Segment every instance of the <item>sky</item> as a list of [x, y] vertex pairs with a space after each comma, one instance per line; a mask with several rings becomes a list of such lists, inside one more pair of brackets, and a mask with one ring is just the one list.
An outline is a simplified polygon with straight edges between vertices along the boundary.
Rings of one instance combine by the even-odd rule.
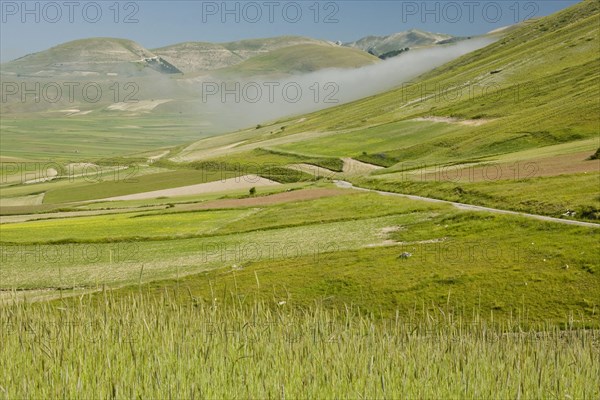
[[400, 0], [378, 1], [347, 0], [341, 1], [273, 1], [269, 0], [247, 1], [165, 1], [161, 0], [127, 1], [106, 0], [86, 1], [65, 0], [49, 1], [14, 1], [0, 0], [0, 61], [4, 62], [72, 40], [94, 37], [116, 37], [130, 39], [150, 49], [187, 41], [223, 42], [286, 35], [302, 35], [324, 40], [348, 42], [370, 35], [386, 35], [411, 29], [462, 36], [474, 36], [533, 17], [548, 15], [578, 2], [577, 0], [499, 1], [406, 1]]

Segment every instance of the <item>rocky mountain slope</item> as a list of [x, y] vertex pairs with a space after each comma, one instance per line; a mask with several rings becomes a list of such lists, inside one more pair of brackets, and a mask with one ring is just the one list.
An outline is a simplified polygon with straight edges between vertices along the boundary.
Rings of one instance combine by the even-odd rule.
[[353, 42], [344, 43], [344, 46], [360, 49], [379, 57], [388, 53], [395, 52], [407, 48], [419, 47], [450, 43], [463, 39], [451, 35], [427, 32], [421, 31], [413, 28], [412, 30], [401, 32], [386, 36], [368, 36]]

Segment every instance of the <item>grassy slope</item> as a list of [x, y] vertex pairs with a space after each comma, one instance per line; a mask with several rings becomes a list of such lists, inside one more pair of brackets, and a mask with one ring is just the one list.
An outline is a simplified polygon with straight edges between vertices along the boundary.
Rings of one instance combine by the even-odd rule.
[[360, 50], [321, 44], [306, 44], [287, 47], [272, 51], [266, 54], [253, 57], [235, 66], [216, 71], [219, 76], [245, 76], [304, 73], [312, 72], [326, 68], [355, 68], [376, 63], [380, 59]]
[[[256, 293], [256, 276], [260, 281], [262, 298], [281, 297], [307, 307], [314, 299], [325, 299], [328, 307], [351, 303], [382, 316], [391, 316], [397, 310], [404, 314], [415, 308], [431, 310], [448, 303], [468, 313], [477, 308], [485, 315], [493, 311], [497, 318], [507, 318], [525, 310], [530, 320], [559, 322], [572, 312], [593, 325], [599, 303], [598, 229], [569, 227], [508, 216], [497, 216], [456, 211], [449, 207], [369, 194], [349, 194], [342, 196], [285, 204], [237, 209], [184, 213], [146, 212], [1, 225], [4, 259], [1, 279], [5, 288], [68, 288], [92, 289], [104, 284], [110, 287], [135, 284], [141, 278], [157, 293], [172, 286], [188, 287], [194, 297], [207, 299], [212, 289], [222, 297], [235, 290], [242, 296]], [[405, 260], [397, 257], [405, 250], [413, 256]], [[232, 273], [232, 264], [243, 268]], [[182, 302], [190, 298], [185, 290]], [[187, 276], [177, 281], [162, 281]], [[208, 270], [208, 274], [193, 275]]]
[[[151, 213], [69, 219], [0, 226], [3, 241], [20, 242], [17, 246], [2, 243], [1, 289], [34, 289], [31, 295], [56, 297], [102, 287], [129, 287], [47, 304], [12, 303], [1, 307], [0, 389], [7, 398], [85, 397], [94, 392], [103, 397], [247, 397], [357, 397], [473, 398], [542, 397], [597, 398], [598, 392], [597, 331], [571, 329], [597, 326], [600, 297], [598, 230], [533, 221], [513, 216], [458, 211], [449, 207], [375, 195], [350, 193], [334, 198], [252, 208], [181, 214]], [[455, 151], [465, 157], [485, 151], [481, 143], [504, 138], [491, 123], [479, 129], [423, 123], [426, 130], [411, 122], [396, 122], [408, 116], [382, 106], [381, 118], [393, 124], [371, 129], [375, 141], [353, 136], [351, 141], [385, 153], [397, 132], [407, 133], [403, 139], [415, 147], [419, 135], [432, 134], [431, 161], [448, 159], [453, 141], [440, 142], [446, 134], [464, 139]], [[531, 149], [550, 142], [569, 142], [569, 132], [558, 130], [551, 135], [529, 135], [499, 147], [509, 159], [513, 149]], [[332, 109], [335, 126], [370, 124], [363, 114]], [[257, 151], [235, 154], [238, 160], [251, 164], [251, 156], [267, 161], [298, 162], [280, 153]], [[349, 146], [336, 154], [331, 142], [326, 156], [361, 155], [363, 150]], [[309, 118], [322, 120], [312, 128], [325, 127], [328, 113], [318, 113]], [[29, 292], [2, 292], [1, 299], [29, 296]], [[290, 127], [278, 136], [294, 134], [292, 123], [279, 123]], [[495, 137], [478, 137], [487, 128]], [[235, 136], [218, 139], [222, 147]], [[410, 258], [398, 258], [403, 251], [413, 253]], [[561, 185], [571, 190], [573, 183], [566, 180]], [[583, 137], [591, 136], [582, 122]], [[261, 135], [274, 127], [251, 133]]]
[[[595, 132], [598, 120], [588, 110], [598, 104], [598, 88], [597, 84], [598, 68], [597, 47], [600, 34], [597, 29], [600, 16], [597, 2], [585, 1], [573, 7], [515, 30], [498, 42], [453, 61], [426, 74], [405, 87], [348, 105], [309, 115], [306, 122], [289, 128], [288, 133], [316, 130], [334, 130], [363, 127], [365, 118], [369, 126], [424, 115], [455, 116], [466, 118], [503, 118], [499, 125], [485, 125], [474, 130], [458, 129], [456, 147], [464, 153], [473, 153], [480, 145], [494, 143], [516, 136], [522, 137], [519, 141], [512, 140], [505, 152], [513, 147], [530, 147], [573, 139], [569, 134], [589, 135]], [[472, 97], [466, 89], [460, 91], [451, 89], [461, 85], [472, 88]], [[551, 135], [536, 137], [535, 132], [549, 131]], [[518, 135], [509, 128], [516, 125], [522, 132]], [[489, 74], [496, 69], [503, 69], [499, 74]], [[489, 87], [488, 94], [484, 94], [484, 87]], [[431, 93], [439, 95], [428, 98]]]
[[288, 303], [279, 307], [266, 303], [251, 304], [235, 297], [226, 302], [178, 304], [169, 291], [154, 299], [142, 293], [118, 298], [108, 293], [90, 299], [35, 305], [14, 304], [0, 309], [1, 338], [4, 346], [0, 347], [0, 378], [5, 398], [81, 398], [93, 393], [97, 397], [160, 398], [167, 393], [174, 398], [349, 398], [358, 396], [364, 398], [510, 398], [520, 395], [526, 398], [562, 397], [575, 398], [597, 398], [599, 394], [598, 331], [563, 330], [541, 326], [544, 332], [526, 331], [518, 319], [502, 325], [481, 321], [467, 321], [446, 308], [421, 318], [411, 316], [378, 322], [374, 318], [361, 316], [355, 308], [332, 312], [317, 305], [308, 310], [297, 310]]
[[[598, 118], [588, 110], [598, 105], [598, 87], [595, 83], [599, 72], [597, 56], [599, 8], [596, 2], [586, 1], [564, 11], [517, 29], [498, 42], [453, 61], [417, 79], [408, 86], [350, 104], [311, 114], [302, 122], [289, 122], [284, 134], [289, 135], [317, 131], [341, 131], [352, 128], [369, 136], [368, 127], [381, 125], [380, 130], [384, 130], [386, 124], [424, 115], [455, 116], [465, 118], [489, 118], [498, 120], [479, 127], [453, 126], [455, 131], [443, 139], [429, 138], [423, 135], [421, 144], [404, 146], [401, 140], [390, 151], [403, 148], [408, 159], [432, 152], [431, 158], [441, 162], [445, 160], [496, 154], [570, 141], [592, 136], [597, 132]], [[258, 139], [265, 139], [273, 127], [269, 126], [253, 135]], [[356, 143], [354, 152], [340, 152], [340, 155], [361, 155], [361, 143]], [[229, 140], [233, 143], [246, 133], [231, 134]], [[445, 89], [465, 86], [471, 89], [472, 97], [466, 87], [460, 91]], [[393, 135], [399, 130], [392, 125], [388, 134]], [[499, 74], [489, 74], [495, 69], [503, 69]], [[451, 140], [452, 146], [446, 144]], [[282, 122], [275, 125], [286, 125]]]
[[[597, 2], [585, 1], [557, 14], [531, 22], [513, 30], [496, 43], [467, 55], [434, 70], [398, 89], [350, 104], [265, 126], [258, 130], [238, 132], [218, 139], [206, 139], [183, 150], [181, 156], [187, 159], [210, 157], [210, 148], [244, 141], [237, 149], [249, 158], [252, 147], [263, 147], [314, 156], [351, 157], [391, 168], [377, 172], [377, 179], [371, 179], [368, 185], [416, 194], [429, 194], [435, 197], [558, 216], [569, 208], [576, 209], [579, 217], [597, 219], [600, 201], [595, 194], [599, 177], [597, 165], [590, 161], [587, 177], [574, 176], [572, 181], [581, 187], [582, 192], [592, 194], [584, 199], [565, 202], [570, 190], [563, 177], [532, 178], [520, 184], [513, 179], [505, 182], [480, 182], [463, 192], [450, 182], [406, 182], [394, 175], [384, 176], [388, 172], [393, 173], [419, 163], [429, 166], [478, 162], [482, 160], [509, 159], [511, 153], [522, 152], [512, 160], [523, 164], [545, 153], [544, 147], [553, 147], [555, 155], [570, 153], [573, 143], [585, 143], [583, 150], [591, 154], [600, 146], [598, 113], [600, 94], [598, 53], [600, 13]], [[488, 121], [478, 126], [409, 120], [423, 116], [453, 117], [459, 120]], [[529, 186], [524, 197], [498, 196], [497, 188], [503, 186], [509, 191], [521, 191], [520, 186]]]

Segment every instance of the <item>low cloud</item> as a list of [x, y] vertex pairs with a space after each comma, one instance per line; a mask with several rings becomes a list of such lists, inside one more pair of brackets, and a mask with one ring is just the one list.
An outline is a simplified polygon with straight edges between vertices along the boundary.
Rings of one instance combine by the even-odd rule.
[[195, 82], [191, 87], [200, 98], [201, 106], [199, 113], [204, 122], [210, 123], [211, 130], [222, 131], [242, 128], [283, 117], [301, 114], [339, 105], [393, 89], [409, 82], [416, 77], [461, 56], [491, 44], [495, 40], [488, 38], [478, 38], [464, 41], [454, 45], [412, 50], [394, 58], [376, 64], [354, 69], [328, 69], [302, 75], [297, 75], [283, 79], [241, 79], [229, 78], [226, 82], [208, 78]]

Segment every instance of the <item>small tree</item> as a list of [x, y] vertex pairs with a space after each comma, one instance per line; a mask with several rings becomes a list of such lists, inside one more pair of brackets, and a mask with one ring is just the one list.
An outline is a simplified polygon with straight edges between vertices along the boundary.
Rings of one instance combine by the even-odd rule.
[[250, 196], [254, 196], [256, 193], [256, 189], [257, 188], [254, 187], [250, 188], [249, 192]]

